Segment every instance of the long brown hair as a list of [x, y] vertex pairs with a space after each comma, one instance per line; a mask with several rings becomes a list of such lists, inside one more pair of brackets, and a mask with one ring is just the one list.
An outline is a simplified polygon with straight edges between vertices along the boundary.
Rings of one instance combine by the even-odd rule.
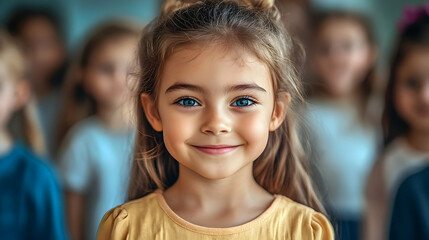
[[[315, 37], [320, 33], [321, 29], [328, 21], [332, 20], [353, 22], [362, 28], [365, 35], [365, 40], [374, 51], [377, 45], [373, 29], [368, 17], [356, 12], [341, 10], [334, 10], [332, 11], [328, 11], [315, 13], [312, 22], [312, 31]], [[367, 71], [363, 80], [358, 87], [358, 96], [361, 104], [360, 108], [364, 121], [374, 123], [378, 125], [379, 121], [379, 115], [370, 110], [370, 106], [372, 97], [381, 93], [380, 88], [376, 79], [375, 60], [373, 64]], [[310, 80], [307, 81], [312, 83], [308, 85], [306, 90], [309, 97], [320, 92], [323, 87], [321, 83], [314, 83]], [[312, 76], [308, 78], [314, 79], [317, 76]]]
[[166, 61], [178, 47], [191, 44], [214, 42], [219, 44], [239, 46], [253, 53], [269, 67], [276, 95], [285, 92], [290, 93], [292, 101], [289, 106], [287, 118], [276, 131], [270, 133], [267, 146], [261, 155], [255, 160], [253, 171], [257, 183], [273, 194], [282, 194], [298, 202], [311, 207], [319, 211], [324, 211], [313, 189], [311, 180], [307, 172], [308, 165], [296, 133], [294, 108], [303, 102], [298, 67], [294, 61], [297, 48], [296, 44], [286, 32], [280, 22], [279, 15], [273, 0], [215, 1], [183, 1], [167, 0], [160, 15], [145, 28], [139, 47], [139, 64], [141, 72], [137, 95], [136, 94], [138, 128], [129, 194], [130, 200], [145, 196], [157, 189], [165, 189], [173, 185], [178, 177], [178, 163], [168, 152], [163, 142], [162, 133], [156, 132], [148, 122], [140, 102], [140, 95], [145, 92], [156, 101], [160, 75]]
[[82, 51], [72, 67], [70, 69], [67, 76], [64, 88], [63, 100], [63, 104], [60, 115], [60, 122], [58, 128], [58, 134], [57, 138], [59, 143], [62, 142], [70, 128], [80, 121], [96, 113], [97, 104], [91, 95], [84, 89], [82, 76], [81, 75], [82, 70], [86, 68], [95, 50], [107, 41], [129, 37], [138, 37], [138, 31], [134, 24], [120, 21], [111, 21], [103, 24], [96, 29], [90, 36], [84, 45]]
[[[30, 100], [24, 104], [24, 106], [16, 111], [8, 123], [8, 128], [14, 140], [21, 139], [34, 151], [40, 154], [45, 154], [45, 146], [39, 123], [36, 114], [34, 99], [30, 97]], [[24, 58], [20, 50], [9, 35], [2, 31], [0, 31], [0, 62], [5, 65], [6, 68], [9, 72], [13, 81], [17, 82], [22, 81], [28, 81], [26, 75], [26, 66]]]
[[394, 94], [397, 84], [396, 71], [411, 50], [417, 47], [424, 47], [429, 48], [429, 16], [423, 15], [415, 22], [405, 28], [399, 37], [396, 48], [393, 55], [387, 87], [385, 95], [385, 105], [382, 118], [382, 122], [385, 146], [392, 142], [397, 137], [406, 134], [410, 127], [408, 123], [400, 116], [396, 109], [394, 102]]

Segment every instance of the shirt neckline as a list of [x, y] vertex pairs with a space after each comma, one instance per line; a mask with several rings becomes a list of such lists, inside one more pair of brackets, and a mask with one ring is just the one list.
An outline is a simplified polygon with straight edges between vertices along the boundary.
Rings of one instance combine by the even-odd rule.
[[218, 228], [206, 227], [194, 224], [187, 221], [182, 218], [175, 213], [168, 205], [163, 196], [163, 191], [159, 189], [154, 192], [157, 202], [166, 215], [174, 222], [184, 228], [191, 231], [204, 234], [211, 235], [227, 235], [245, 231], [254, 227], [266, 221], [276, 210], [278, 206], [281, 199], [280, 195], [274, 195], [274, 199], [268, 208], [258, 216], [254, 219], [246, 223], [236, 226], [224, 228]]

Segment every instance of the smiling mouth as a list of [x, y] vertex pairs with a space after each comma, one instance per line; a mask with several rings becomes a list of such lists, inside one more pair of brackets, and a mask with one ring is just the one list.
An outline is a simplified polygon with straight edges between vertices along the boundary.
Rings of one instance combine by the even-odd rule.
[[197, 146], [193, 145], [195, 148], [204, 153], [212, 155], [220, 155], [228, 153], [234, 150], [240, 146], [242, 145], [213, 145]]

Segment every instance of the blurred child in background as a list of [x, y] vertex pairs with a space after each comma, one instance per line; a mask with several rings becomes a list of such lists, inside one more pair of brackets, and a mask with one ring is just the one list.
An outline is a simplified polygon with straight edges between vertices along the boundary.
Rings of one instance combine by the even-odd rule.
[[320, 191], [325, 197], [327, 209], [338, 229], [338, 233], [341, 239], [358, 239], [364, 208], [364, 190], [365, 182], [377, 153], [380, 139], [380, 135], [376, 129], [377, 117], [369, 106], [372, 100], [373, 84], [373, 72], [376, 56], [376, 48], [370, 26], [365, 18], [357, 14], [345, 12], [328, 12], [318, 16], [315, 22], [313, 33], [312, 59], [311, 66], [314, 71], [312, 76], [309, 104], [306, 114], [311, 132], [310, 138], [312, 151], [311, 162], [313, 166], [320, 175], [318, 180]]
[[54, 138], [56, 136], [55, 129], [57, 122], [61, 96], [60, 89], [64, 75], [66, 54], [64, 43], [62, 38], [60, 22], [54, 14], [46, 10], [41, 9], [23, 8], [17, 10], [11, 15], [7, 24], [9, 32], [18, 39], [24, 50], [25, 57], [29, 64], [30, 74], [29, 79], [35, 92], [37, 113], [40, 121], [46, 144], [48, 156], [53, 157], [56, 152], [56, 146]]
[[126, 24], [112, 22], [103, 26], [95, 31], [84, 46], [81, 55], [66, 81], [65, 86], [64, 104], [62, 110], [59, 132], [59, 139], [64, 139], [59, 158], [60, 162], [60, 169], [67, 192], [67, 210], [70, 229], [73, 239], [95, 239], [98, 225], [105, 213], [111, 208], [124, 202], [126, 198], [133, 146], [134, 129], [130, 121], [130, 116], [133, 108], [129, 98], [132, 83], [127, 78], [127, 72], [132, 63], [137, 45], [137, 30]]
[[387, 229], [391, 213], [392, 201], [401, 182], [409, 175], [419, 170], [424, 166], [429, 164], [429, 41], [429, 14], [428, 5], [421, 8], [412, 8], [405, 11], [400, 26], [402, 31], [399, 38], [399, 42], [394, 53], [385, 98], [385, 106], [383, 114], [383, 125], [385, 149], [373, 170], [368, 185], [368, 206], [366, 228], [366, 239], [386, 239]]
[[43, 140], [36, 120], [34, 106], [31, 100], [31, 90], [29, 82], [25, 78], [25, 66], [23, 56], [13, 41], [5, 32], [1, 31], [0, 36], [0, 193], [0, 231], [2, 239], [67, 239], [66, 235], [62, 194], [54, 174], [50, 167], [39, 158], [34, 152], [41, 154], [44, 150]]

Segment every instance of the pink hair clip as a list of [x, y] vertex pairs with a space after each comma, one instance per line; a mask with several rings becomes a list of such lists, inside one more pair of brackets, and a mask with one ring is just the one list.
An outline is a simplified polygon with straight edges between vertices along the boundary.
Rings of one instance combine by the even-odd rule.
[[420, 17], [424, 15], [429, 16], [429, 3], [426, 4], [422, 6], [409, 6], [404, 8], [402, 13], [402, 17], [398, 24], [399, 31], [402, 32], [410, 25], [417, 21]]

